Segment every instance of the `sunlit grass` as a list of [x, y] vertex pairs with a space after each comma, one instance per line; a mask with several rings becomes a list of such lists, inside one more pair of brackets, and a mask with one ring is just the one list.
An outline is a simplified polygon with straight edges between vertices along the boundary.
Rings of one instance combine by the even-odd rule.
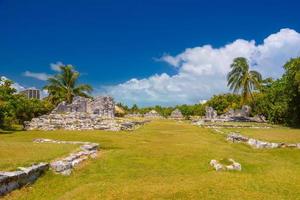
[[[50, 138], [64, 140], [75, 140], [97, 142], [101, 145], [101, 156], [94, 160], [90, 160], [75, 170], [71, 177], [63, 177], [49, 172], [32, 186], [16, 191], [5, 197], [5, 199], [113, 199], [299, 199], [300, 191], [300, 150], [293, 149], [255, 150], [243, 144], [233, 144], [226, 142], [223, 135], [217, 134], [210, 129], [197, 127], [186, 123], [165, 120], [152, 122], [133, 132], [75, 131], [63, 131], [45, 132], [39, 131], [21, 132], [9, 134], [0, 134], [0, 170], [11, 168], [34, 161], [48, 160], [72, 151], [78, 147], [72, 145], [42, 144], [32, 144], [32, 138]], [[231, 158], [242, 164], [242, 172], [216, 172], [208, 165], [211, 159], [221, 160]], [[287, 137], [297, 137], [300, 131], [297, 130]], [[3, 157], [8, 151], [17, 152]], [[14, 156], [13, 161], [7, 158]], [[24, 149], [30, 149], [27, 153]]]

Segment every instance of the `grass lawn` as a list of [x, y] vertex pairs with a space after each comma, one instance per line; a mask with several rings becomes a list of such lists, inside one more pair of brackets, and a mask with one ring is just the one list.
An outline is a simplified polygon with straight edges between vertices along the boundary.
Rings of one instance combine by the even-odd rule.
[[[67, 154], [78, 147], [74, 145], [48, 144], [33, 144], [32, 140], [36, 138], [49, 138], [61, 140], [72, 140], [96, 142], [101, 144], [101, 155], [95, 160], [90, 160], [74, 170], [71, 176], [67, 177], [56, 175], [49, 171], [33, 185], [13, 192], [3, 199], [37, 199], [58, 199], [62, 200], [81, 199], [219, 199], [300, 199], [300, 150], [290, 149], [256, 150], [251, 148], [244, 144], [233, 144], [226, 142], [223, 135], [215, 133], [207, 128], [201, 128], [185, 123], [163, 120], [165, 121], [154, 121], [133, 132], [75, 131], [55, 131], [51, 132], [33, 131], [0, 134], [0, 170], [13, 169], [18, 166], [24, 166], [36, 161], [47, 161]], [[238, 129], [243, 133], [272, 140], [300, 141], [300, 130], [280, 128], [272, 129]], [[210, 159], [225, 159], [229, 157], [242, 164], [242, 172], [216, 172], [209, 165]]]

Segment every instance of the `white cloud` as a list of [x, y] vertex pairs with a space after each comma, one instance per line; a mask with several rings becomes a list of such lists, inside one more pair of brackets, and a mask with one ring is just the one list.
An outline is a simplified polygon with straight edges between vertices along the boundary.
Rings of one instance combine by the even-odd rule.
[[282, 67], [287, 60], [293, 57], [300, 56], [300, 34], [292, 29], [281, 29], [280, 31], [265, 38], [262, 44], [257, 45], [254, 40], [250, 41], [238, 39], [231, 43], [219, 48], [214, 48], [210, 45], [206, 45], [193, 48], [188, 48], [184, 51], [176, 56], [166, 55], [162, 56], [161, 60], [166, 62], [178, 69], [178, 74], [171, 76], [165, 73], [158, 75], [154, 75], [144, 79], [133, 79], [121, 84], [104, 88], [107, 93], [115, 97], [117, 101], [124, 102], [128, 104], [136, 103], [140, 105], [152, 105], [157, 104], [166, 105], [170, 105], [186, 103], [196, 103], [203, 99], [208, 99], [214, 94], [228, 91], [226, 80], [226, 75], [230, 69], [230, 65], [235, 57], [245, 57], [250, 61], [251, 67], [261, 72], [264, 77], [271, 77], [278, 78], [283, 72]]
[[50, 68], [54, 71], [60, 72], [61, 71], [60, 66], [61, 66], [65, 65], [61, 62], [59, 61], [55, 63], [50, 63]]
[[40, 80], [45, 81], [50, 77], [51, 77], [51, 75], [44, 73], [38, 73], [27, 71], [26, 70], [23, 74], [23, 76], [30, 77]]
[[[12, 85], [12, 87], [16, 89], [18, 93], [19, 92], [25, 90], [25, 87], [16, 82], [15, 81]], [[0, 84], [2, 84], [2, 81], [7, 80], [11, 80], [7, 78], [8, 77], [2, 76], [0, 77], [0, 81], [1, 79]]]

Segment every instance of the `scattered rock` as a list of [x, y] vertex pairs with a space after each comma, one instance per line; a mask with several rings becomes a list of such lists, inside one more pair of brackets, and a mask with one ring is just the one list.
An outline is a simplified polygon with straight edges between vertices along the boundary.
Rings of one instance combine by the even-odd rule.
[[210, 161], [210, 165], [215, 168], [216, 171], [223, 171], [227, 170], [232, 171], [241, 171], [242, 169], [241, 164], [237, 162], [232, 159], [228, 159], [227, 161], [232, 164], [226, 165], [222, 164], [218, 161], [216, 160], [212, 160]]

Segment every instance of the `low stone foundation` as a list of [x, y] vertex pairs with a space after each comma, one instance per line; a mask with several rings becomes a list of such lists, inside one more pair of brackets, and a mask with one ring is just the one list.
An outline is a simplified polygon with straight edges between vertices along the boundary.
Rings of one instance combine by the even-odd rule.
[[40, 164], [36, 164], [29, 167], [23, 167], [17, 168], [20, 170], [9, 172], [0, 172], [0, 196], [2, 196], [16, 189], [21, 188], [21, 187], [32, 183], [41, 176], [44, 172], [48, 170], [50, 164], [46, 163], [38, 163]]
[[74, 141], [61, 141], [49, 139], [37, 139], [33, 142], [40, 143], [47, 143], [68, 144], [81, 144], [80, 149], [82, 150], [81, 151], [74, 153], [72, 153], [68, 156], [64, 158], [54, 161], [50, 163], [50, 168], [55, 172], [64, 175], [70, 175], [71, 173], [72, 168], [73, 168], [82, 162], [88, 159], [89, 158], [96, 158], [98, 153], [99, 144], [95, 143], [86, 142]]
[[227, 140], [233, 142], [242, 142], [249, 145], [250, 146], [257, 149], [261, 149], [268, 148], [266, 149], [283, 148], [296, 148], [300, 149], [300, 143], [293, 144], [285, 143], [278, 143], [262, 141], [251, 138], [235, 133], [232, 133], [227, 136]]
[[116, 119], [110, 118], [103, 118], [98, 115], [94, 114], [83, 113], [77, 112], [69, 112], [71, 113], [58, 114], [54, 114], [44, 115], [37, 118], [33, 118], [30, 122], [25, 122], [25, 129], [28, 130], [47, 130], [45, 131], [62, 129], [67, 130], [104, 130], [117, 131], [121, 130], [121, 125], [117, 123]]
[[121, 119], [111, 118], [107, 118], [99, 117], [99, 115], [85, 113], [75, 112], [59, 114], [54, 114], [44, 115], [37, 118], [33, 118], [30, 122], [25, 122], [25, 130], [43, 130], [47, 131], [63, 129], [64, 130], [103, 130], [112, 131], [129, 130], [133, 130], [139, 127], [149, 121], [132, 121]]

